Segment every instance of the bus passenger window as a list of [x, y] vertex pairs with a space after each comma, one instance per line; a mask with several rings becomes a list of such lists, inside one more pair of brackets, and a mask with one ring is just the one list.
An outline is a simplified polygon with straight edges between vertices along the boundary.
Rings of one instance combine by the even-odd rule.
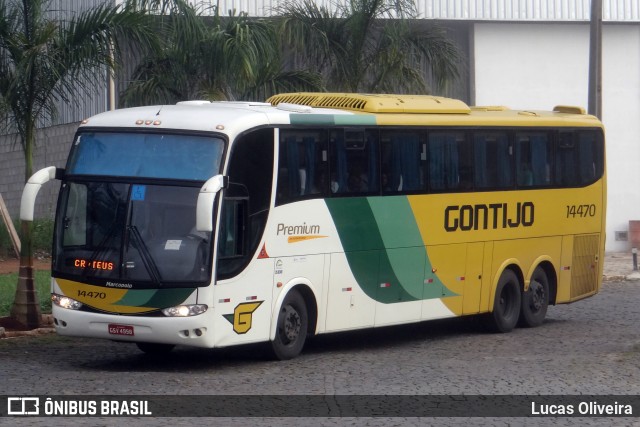
[[378, 143], [377, 132], [360, 129], [340, 129], [332, 131], [330, 136], [331, 178], [330, 188], [332, 194], [371, 194], [379, 192], [379, 172]]
[[516, 169], [517, 183], [519, 187], [532, 187], [549, 186], [551, 183], [551, 143], [547, 132], [524, 132], [516, 134]]
[[303, 199], [323, 196], [328, 190], [326, 132], [319, 130], [289, 130], [281, 132], [279, 148], [279, 160], [276, 205], [284, 204]]
[[414, 192], [424, 189], [424, 181], [422, 178], [422, 160], [426, 158], [425, 148], [424, 143], [420, 143], [420, 133], [411, 131], [411, 132], [395, 130], [382, 133], [382, 189], [384, 193], [407, 192]]
[[473, 177], [472, 148], [466, 139], [464, 132], [431, 132], [429, 135], [428, 152], [429, 174], [429, 186], [431, 190], [436, 192], [440, 191], [453, 190], [465, 191], [473, 188]]
[[512, 150], [506, 132], [476, 132], [474, 135], [474, 177], [476, 187], [480, 189], [499, 189], [510, 188], [513, 184], [511, 154]]
[[575, 143], [574, 136], [575, 136], [574, 132], [560, 132], [559, 135], [556, 153], [556, 168], [555, 172], [556, 182], [559, 186], [576, 186], [579, 182], [579, 169], [578, 150]]
[[599, 131], [578, 131], [578, 138], [579, 165], [580, 175], [580, 183], [583, 185], [589, 185], [602, 176], [604, 169], [604, 157], [602, 135]]

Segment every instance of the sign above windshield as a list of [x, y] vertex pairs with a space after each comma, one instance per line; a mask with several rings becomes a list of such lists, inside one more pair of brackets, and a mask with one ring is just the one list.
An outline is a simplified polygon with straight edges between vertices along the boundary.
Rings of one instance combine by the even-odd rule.
[[219, 173], [224, 147], [223, 139], [213, 137], [183, 134], [156, 134], [113, 132], [87, 132], [77, 135], [67, 166], [67, 175], [89, 175], [155, 178], [204, 181]]

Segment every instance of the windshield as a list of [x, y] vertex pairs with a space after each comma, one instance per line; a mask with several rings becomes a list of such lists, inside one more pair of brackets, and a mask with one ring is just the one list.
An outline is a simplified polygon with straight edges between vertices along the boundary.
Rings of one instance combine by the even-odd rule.
[[207, 179], [219, 173], [225, 142], [219, 138], [201, 136], [108, 132], [79, 133], [72, 148], [61, 192], [57, 216], [53, 276], [78, 280], [98, 285], [130, 288], [189, 287], [206, 285], [210, 282], [211, 266], [211, 233], [195, 231], [196, 205], [200, 188]]
[[[211, 260], [211, 234], [195, 231], [195, 209], [199, 188], [101, 182], [68, 182], [63, 185], [57, 232], [57, 241], [54, 265], [54, 275], [97, 279], [96, 284], [116, 286], [124, 281], [132, 287], [193, 286], [195, 282], [203, 284], [209, 280]], [[106, 281], [118, 281], [115, 285]]]

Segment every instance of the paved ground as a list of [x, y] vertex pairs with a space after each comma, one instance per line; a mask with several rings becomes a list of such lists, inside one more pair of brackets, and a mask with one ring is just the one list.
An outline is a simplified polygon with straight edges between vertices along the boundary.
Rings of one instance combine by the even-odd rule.
[[[373, 395], [382, 400], [385, 395], [559, 395], [558, 402], [565, 395], [640, 395], [640, 331], [636, 325], [640, 315], [640, 281], [606, 281], [599, 295], [573, 304], [550, 307], [546, 322], [540, 328], [515, 330], [508, 334], [488, 334], [480, 331], [473, 319], [455, 319], [361, 332], [328, 335], [314, 340], [297, 359], [283, 362], [266, 361], [261, 347], [240, 347], [218, 350], [201, 350], [182, 347], [162, 358], [152, 358], [140, 353], [134, 345], [91, 339], [74, 339], [53, 335], [0, 340], [0, 382], [3, 395], [211, 395], [235, 395], [239, 397], [256, 394], [276, 396], [299, 395]], [[7, 424], [0, 418], [0, 425], [87, 425], [117, 426], [123, 424], [172, 426], [176, 424], [237, 426], [252, 425], [312, 426], [321, 425], [385, 426], [390, 425], [640, 425], [639, 418], [565, 418], [543, 419], [509, 418], [371, 418], [176, 418], [143, 419], [31, 418], [13, 419]]]
[[[604, 272], [603, 272], [605, 280], [617, 280], [621, 279], [632, 280], [640, 280], [640, 271], [634, 269], [634, 264], [632, 252], [617, 252], [615, 253], [609, 253], [605, 255]], [[636, 269], [639, 261], [636, 255]]]

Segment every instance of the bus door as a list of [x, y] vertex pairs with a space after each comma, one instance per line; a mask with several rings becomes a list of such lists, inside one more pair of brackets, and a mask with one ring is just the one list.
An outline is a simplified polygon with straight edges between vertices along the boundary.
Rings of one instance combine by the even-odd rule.
[[264, 231], [268, 220], [271, 198], [274, 154], [273, 129], [260, 129], [241, 136], [231, 146], [230, 160], [227, 169], [229, 183], [221, 203], [220, 218], [216, 234], [217, 240], [216, 280], [213, 301], [214, 307], [217, 312], [215, 325], [216, 347], [242, 343], [268, 340], [271, 317], [274, 259], [261, 255]]

